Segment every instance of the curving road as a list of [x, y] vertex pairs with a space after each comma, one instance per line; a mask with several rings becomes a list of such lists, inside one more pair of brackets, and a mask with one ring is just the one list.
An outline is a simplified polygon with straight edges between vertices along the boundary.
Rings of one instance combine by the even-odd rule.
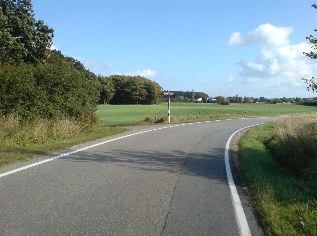
[[[0, 235], [239, 235], [226, 174], [224, 159], [224, 149], [229, 136], [238, 129], [253, 124], [270, 121], [271, 118], [226, 120], [179, 125], [141, 128], [137, 131], [131, 131], [123, 135], [105, 139], [88, 148], [84, 146], [79, 147], [73, 152], [58, 156], [57, 159], [26, 168], [19, 171], [7, 172], [8, 168], [0, 170]], [[253, 230], [253, 234], [261, 233]], [[78, 148], [83, 148], [80, 152]]]

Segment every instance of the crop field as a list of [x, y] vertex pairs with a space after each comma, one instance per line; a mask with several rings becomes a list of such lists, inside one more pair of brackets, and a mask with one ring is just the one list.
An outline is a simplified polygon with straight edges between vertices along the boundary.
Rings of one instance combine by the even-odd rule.
[[[204, 104], [182, 103], [171, 103], [171, 122], [174, 123], [195, 121], [211, 120], [229, 118], [239, 118], [244, 117], [245, 110], [248, 117], [277, 116], [295, 114], [298, 113], [317, 113], [317, 107], [286, 104], [233, 104], [226, 106], [215, 104]], [[167, 121], [167, 104], [165, 103], [158, 105], [98, 105], [97, 116], [109, 126], [128, 125], [139, 125], [148, 123], [162, 123]]]

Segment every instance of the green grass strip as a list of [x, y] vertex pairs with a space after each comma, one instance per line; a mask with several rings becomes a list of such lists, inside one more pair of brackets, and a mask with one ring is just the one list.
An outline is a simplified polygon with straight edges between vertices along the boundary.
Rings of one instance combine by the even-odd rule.
[[293, 176], [269, 155], [263, 143], [270, 138], [274, 128], [273, 124], [265, 124], [252, 129], [240, 140], [240, 149], [239, 154], [241, 165], [242, 178], [251, 196], [256, 213], [262, 224], [266, 235], [317, 235], [317, 180], [302, 180]]

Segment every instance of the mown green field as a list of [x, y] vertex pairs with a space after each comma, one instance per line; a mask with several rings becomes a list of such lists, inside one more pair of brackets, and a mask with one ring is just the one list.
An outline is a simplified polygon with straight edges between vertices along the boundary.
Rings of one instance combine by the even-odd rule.
[[[225, 106], [217, 104], [203, 104], [181, 103], [171, 103], [171, 115], [173, 123], [182, 122], [187, 122], [197, 120], [210, 120], [228, 118], [239, 118], [244, 116], [244, 112], [247, 111], [247, 117], [276, 116], [298, 113], [310, 113], [317, 112], [317, 107], [304, 106], [300, 105], [280, 104], [232, 104], [228, 106]], [[119, 125], [138, 125], [144, 123], [147, 117], [148, 123], [160, 122], [167, 119], [167, 104], [165, 103], [160, 105], [99, 105], [96, 113], [98, 117], [106, 123], [106, 125], [114, 126]]]

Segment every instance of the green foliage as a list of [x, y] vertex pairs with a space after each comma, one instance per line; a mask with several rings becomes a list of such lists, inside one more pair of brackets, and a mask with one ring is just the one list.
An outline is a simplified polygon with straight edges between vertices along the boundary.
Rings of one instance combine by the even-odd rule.
[[23, 116], [28, 116], [34, 112], [36, 112], [36, 104], [39, 100], [36, 92], [35, 86], [36, 84], [34, 74], [35, 76], [35, 67], [31, 65], [23, 64], [18, 65], [8, 65], [0, 67], [0, 110], [3, 115], [7, 115], [11, 113], [23, 114]]
[[0, 0], [0, 64], [13, 63], [19, 63], [23, 62], [30, 63], [37, 63], [43, 61], [45, 58], [46, 49], [50, 47], [53, 36], [53, 29], [49, 28], [42, 20], [37, 21], [35, 20], [31, 2], [30, 0]]
[[21, 119], [34, 120], [38, 118], [51, 118], [70, 117], [78, 119], [87, 119], [87, 117], [94, 119], [92, 115], [96, 108], [96, 103], [99, 96], [99, 84], [94, 74], [84, 68], [80, 62], [70, 57], [66, 57], [59, 52], [49, 50], [53, 36], [53, 30], [46, 25], [41, 20], [35, 21], [31, 0], [0, 0], [0, 115], [17, 114]]
[[78, 60], [74, 58], [63, 55], [60, 51], [55, 50], [51, 50], [48, 54], [48, 61], [51, 63], [53, 63], [61, 61], [65, 61], [71, 64], [72, 65], [79, 71], [83, 74], [85, 78], [87, 78], [91, 80], [96, 80], [97, 78], [97, 76], [84, 67], [84, 65]]
[[230, 105], [230, 102], [228, 98], [221, 96], [219, 96], [216, 98], [218, 103], [222, 105]]
[[41, 63], [35, 66], [29, 64], [9, 65], [4, 65], [0, 67], [0, 114], [5, 115], [15, 113], [24, 119], [32, 120], [39, 117], [44, 118], [71, 117], [82, 118], [91, 115], [96, 109], [97, 102], [99, 95], [99, 84], [95, 81], [86, 79], [82, 73], [76, 69], [73, 65], [66, 61], [60, 60], [53, 63]]
[[312, 90], [313, 92], [317, 91], [317, 82], [316, 82], [314, 77], [310, 78], [312, 79], [308, 79], [302, 78], [302, 80], [308, 85], [307, 88], [308, 90]]
[[104, 104], [108, 104], [113, 97], [116, 91], [114, 85], [113, 80], [106, 77], [103, 77], [99, 76], [98, 79], [100, 83], [100, 98], [99, 103]]
[[171, 99], [172, 101], [177, 102], [184, 103], [182, 102], [187, 102], [187, 103], [191, 101], [189, 98], [179, 95], [178, 95], [173, 99]]
[[303, 101], [302, 103], [303, 105], [312, 106], [317, 106], [317, 99], [313, 99], [315, 100]]
[[115, 75], [108, 77], [98, 77], [101, 84], [100, 103], [123, 104], [156, 104], [160, 102], [161, 93], [161, 89], [160, 85], [152, 81], [140, 76], [132, 76]]
[[184, 101], [185, 102], [189, 102], [194, 100], [195, 99], [201, 98], [204, 100], [202, 101], [207, 101], [208, 97], [209, 98], [208, 94], [202, 92], [188, 91], [170, 91], [174, 93], [173, 94], [171, 97], [172, 102], [173, 101], [180, 102]]
[[41, 107], [43, 111], [40, 117], [62, 117], [66, 116], [78, 118], [82, 118], [91, 114], [96, 110], [97, 103], [99, 95], [99, 87], [97, 81], [86, 79], [83, 74], [67, 62], [62, 61], [58, 63], [53, 64], [49, 63], [42, 64], [37, 67], [36, 81], [38, 86], [37, 88], [41, 93], [41, 101], [44, 101], [45, 107]]

